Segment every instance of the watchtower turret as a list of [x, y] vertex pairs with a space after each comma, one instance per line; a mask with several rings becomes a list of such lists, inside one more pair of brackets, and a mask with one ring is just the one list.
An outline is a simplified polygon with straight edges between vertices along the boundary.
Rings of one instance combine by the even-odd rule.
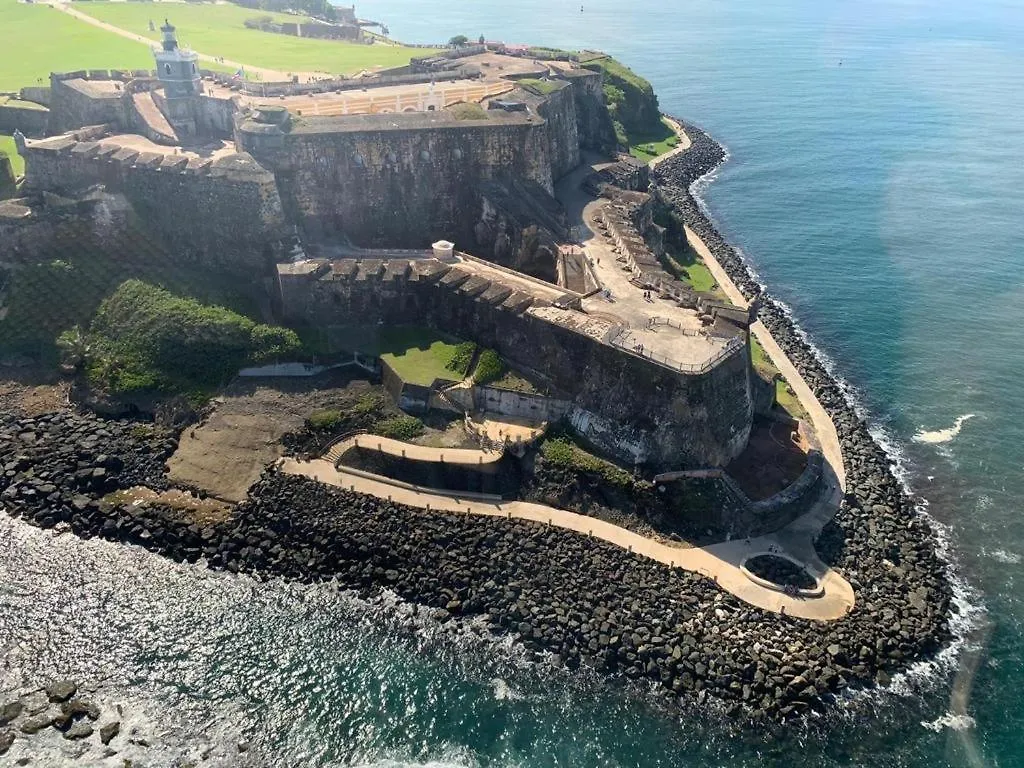
[[161, 48], [155, 51], [159, 79], [164, 84], [164, 95], [168, 100], [194, 97], [200, 95], [202, 91], [199, 71], [197, 66], [198, 54], [190, 50], [180, 48], [175, 33], [175, 27], [166, 20], [161, 28], [162, 38]]

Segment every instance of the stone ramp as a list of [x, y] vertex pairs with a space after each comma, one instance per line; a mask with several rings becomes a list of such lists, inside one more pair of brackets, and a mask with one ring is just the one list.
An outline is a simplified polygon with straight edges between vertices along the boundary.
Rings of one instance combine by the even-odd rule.
[[338, 442], [332, 445], [324, 455], [324, 459], [335, 465], [347, 451], [356, 447], [375, 451], [393, 456], [420, 461], [427, 461], [464, 466], [478, 466], [495, 463], [503, 457], [502, 451], [487, 451], [475, 449], [445, 448], [419, 445], [377, 435], [363, 433]]
[[150, 91], [133, 94], [132, 101], [136, 115], [142, 123], [140, 127], [145, 134], [153, 141], [159, 144], [165, 144], [173, 146], [180, 144], [179, 139], [174, 129], [158, 107]]

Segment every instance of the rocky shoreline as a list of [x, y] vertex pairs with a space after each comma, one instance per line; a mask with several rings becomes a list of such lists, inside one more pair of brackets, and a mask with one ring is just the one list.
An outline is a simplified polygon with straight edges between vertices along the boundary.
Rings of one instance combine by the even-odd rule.
[[[948, 640], [952, 590], [947, 575], [947, 565], [939, 558], [935, 534], [893, 472], [891, 459], [870, 434], [867, 423], [857, 415], [841, 387], [829, 373], [782, 305], [765, 292], [742, 258], [714, 227], [690, 191], [693, 184], [716, 169], [727, 158], [724, 148], [700, 128], [680, 120], [693, 144], [689, 150], [661, 162], [652, 175], [660, 198], [678, 221], [691, 228], [701, 239], [746, 298], [759, 300], [759, 318], [804, 378], [835, 425], [843, 456], [847, 487], [842, 506], [832, 525], [826, 527], [816, 544], [821, 558], [847, 575], [858, 594], [858, 609], [876, 613], [883, 623], [905, 617], [925, 604], [932, 607], [928, 621], [920, 627], [934, 647]], [[876, 612], [875, 595], [881, 593], [890, 606]]]
[[[848, 487], [840, 512], [816, 542], [822, 559], [839, 569], [857, 591], [857, 607], [840, 621], [817, 623], [760, 611], [719, 590], [712, 581], [687, 571], [667, 568], [605, 543], [537, 523], [427, 512], [268, 470], [250, 490], [249, 499], [219, 518], [204, 518], [191, 510], [159, 503], [127, 504], [109, 494], [141, 484], [161, 491], [169, 486], [165, 464], [176, 446], [175, 435], [138, 422], [105, 420], [89, 414], [62, 412], [32, 418], [0, 413], [0, 504], [10, 514], [38, 526], [136, 544], [178, 561], [203, 562], [214, 568], [308, 581], [331, 580], [369, 595], [388, 589], [442, 621], [473, 618], [498, 634], [511, 634], [539, 656], [571, 668], [586, 666], [623, 679], [652, 682], [684, 708], [714, 705], [737, 719], [785, 721], [823, 710], [848, 690], [888, 684], [891, 675], [935, 654], [950, 637], [951, 587], [932, 532], [891, 471], [888, 458], [781, 307], [768, 296], [701, 211], [688, 188], [722, 161], [725, 151], [705, 133], [687, 125], [693, 148], [663, 162], [654, 174], [662, 201], [703, 239], [745, 295], [761, 299], [761, 318], [808, 382], [835, 423], [843, 451]], [[0, 727], [0, 740], [15, 733]]]
[[[512, 634], [540, 657], [573, 668], [585, 666], [630, 680], [650, 680], [683, 707], [715, 705], [736, 718], [784, 720], [824, 709], [847, 689], [866, 687], [938, 649], [938, 637], [928, 631], [942, 616], [929, 599], [901, 601], [910, 593], [872, 591], [875, 568], [851, 566], [845, 574], [859, 583], [863, 598], [855, 611], [841, 621], [819, 624], [760, 611], [719, 590], [712, 581], [680, 569], [668, 569], [603, 542], [539, 524], [422, 511], [269, 470], [251, 490], [250, 497], [222, 519], [200, 520], [186, 511], [157, 503], [119, 505], [103, 494], [141, 482], [157, 486], [166, 481], [160, 467], [173, 441], [130, 422], [111, 422], [87, 415], [69, 413], [8, 421], [0, 426], [0, 499], [8, 512], [37, 526], [68, 529], [85, 538], [96, 536], [136, 544], [178, 561], [204, 561], [213, 568], [307, 581], [331, 580], [368, 596], [387, 588], [409, 602], [430, 610], [433, 620], [475, 619], [496, 634]], [[848, 526], [847, 542], [856, 541], [856, 516]]]

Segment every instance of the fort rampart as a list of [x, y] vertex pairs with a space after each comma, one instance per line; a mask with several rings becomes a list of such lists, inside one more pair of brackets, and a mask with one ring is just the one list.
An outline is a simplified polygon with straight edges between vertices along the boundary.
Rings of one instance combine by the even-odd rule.
[[70, 136], [29, 144], [25, 150], [27, 193], [39, 190], [70, 194], [100, 183], [109, 191], [123, 194], [139, 216], [158, 232], [166, 243], [214, 262], [247, 263], [255, 267], [264, 265], [273, 255], [273, 246], [288, 234], [273, 176], [245, 155], [229, 155], [215, 159], [143, 152], [108, 141], [96, 141], [86, 129]]
[[604, 341], [578, 329], [588, 316], [570, 309], [560, 310], [526, 293], [522, 286], [476, 275], [457, 266], [426, 258], [418, 260], [350, 260], [310, 262], [302, 265], [283, 265], [279, 271], [283, 314], [293, 322], [328, 325], [419, 322], [495, 349], [509, 362], [549, 383], [553, 396], [593, 416], [584, 421], [606, 426], [587, 435], [611, 454], [630, 462], [646, 462], [657, 468], [722, 466], [740, 453], [747, 443], [752, 415], [749, 362], [746, 353], [728, 354], [702, 375], [687, 374], [634, 355], [625, 354]]

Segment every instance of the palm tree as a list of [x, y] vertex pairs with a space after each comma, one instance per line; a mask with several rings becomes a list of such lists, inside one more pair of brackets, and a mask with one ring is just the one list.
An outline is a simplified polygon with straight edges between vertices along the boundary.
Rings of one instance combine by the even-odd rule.
[[57, 340], [57, 345], [61, 353], [61, 366], [67, 370], [80, 370], [86, 363], [91, 355], [92, 349], [88, 337], [79, 326], [75, 325], [74, 327], [60, 334]]

